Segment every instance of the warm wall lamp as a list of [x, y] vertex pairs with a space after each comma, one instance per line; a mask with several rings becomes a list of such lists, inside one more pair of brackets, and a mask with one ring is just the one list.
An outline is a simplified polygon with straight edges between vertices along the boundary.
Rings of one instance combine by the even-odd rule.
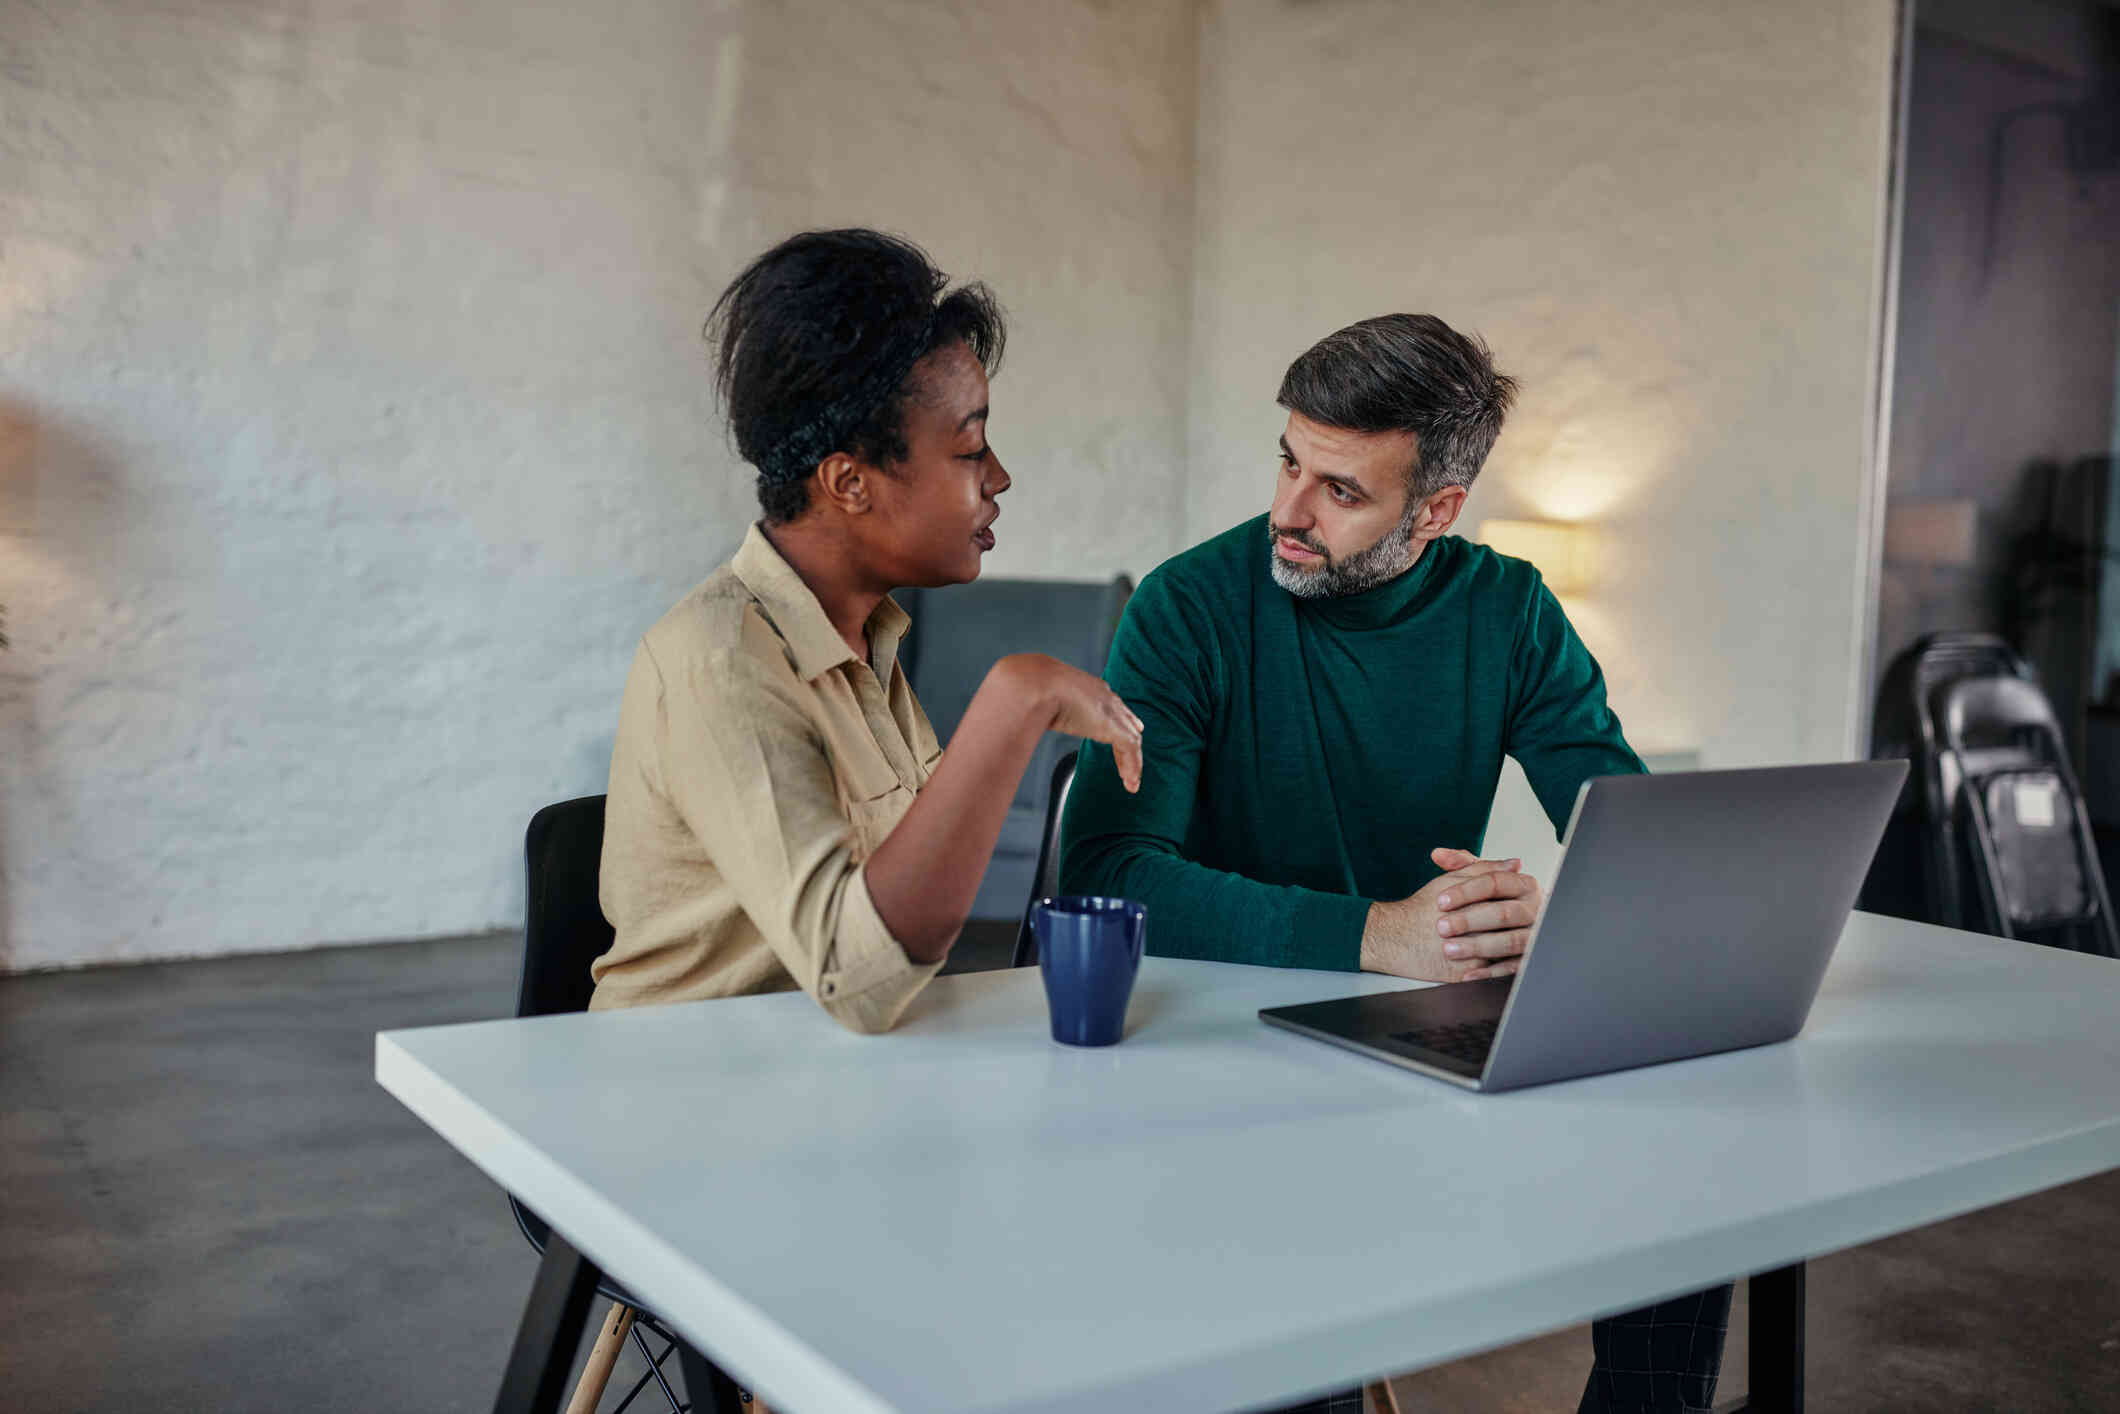
[[1479, 540], [1501, 554], [1527, 560], [1538, 568], [1548, 588], [1558, 595], [1577, 594], [1589, 586], [1589, 528], [1577, 523], [1511, 520], [1485, 520], [1479, 527]]
[[1886, 507], [1883, 554], [1886, 564], [1963, 570], [1976, 564], [1978, 547], [1978, 505], [1971, 499], [1892, 502]]

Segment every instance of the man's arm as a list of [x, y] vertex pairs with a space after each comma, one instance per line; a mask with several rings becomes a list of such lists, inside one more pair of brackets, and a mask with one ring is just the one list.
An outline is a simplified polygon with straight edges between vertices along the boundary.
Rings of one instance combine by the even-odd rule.
[[1202, 756], [1224, 688], [1212, 634], [1202, 626], [1206, 608], [1183, 604], [1162, 575], [1151, 575], [1130, 601], [1115, 639], [1105, 679], [1144, 723], [1142, 779], [1138, 795], [1125, 793], [1108, 748], [1084, 745], [1064, 818], [1061, 878], [1064, 891], [1133, 898], [1147, 905], [1149, 949], [1159, 955], [1280, 966], [1356, 970], [1370, 902], [1359, 897], [1267, 884], [1187, 859], [1182, 853], [1198, 794]]
[[[1532, 591], [1512, 645], [1506, 750], [1519, 761], [1558, 834], [1564, 829], [1581, 782], [1597, 775], [1638, 773], [1644, 770], [1607, 705], [1601, 670], [1566, 620], [1558, 602], [1534, 575]], [[1364, 968], [1450, 981], [1515, 973], [1543, 901], [1539, 881], [1518, 871], [1514, 860], [1497, 867], [1457, 849], [1444, 848], [1433, 852], [1438, 866], [1451, 871], [1408, 900], [1376, 907], [1364, 951]], [[1440, 932], [1441, 974], [1435, 970], [1433, 931]]]
[[1539, 580], [1519, 628], [1512, 656], [1510, 710], [1505, 749], [1520, 765], [1559, 837], [1564, 830], [1582, 782], [1600, 775], [1644, 773], [1647, 769], [1626, 741], [1617, 716], [1608, 708], [1602, 670], [1574, 631], [1553, 594]]

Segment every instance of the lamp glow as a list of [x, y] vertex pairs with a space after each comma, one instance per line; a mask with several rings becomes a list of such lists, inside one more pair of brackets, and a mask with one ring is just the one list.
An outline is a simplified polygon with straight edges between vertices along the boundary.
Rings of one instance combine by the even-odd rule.
[[1479, 526], [1479, 539], [1498, 553], [1529, 561], [1539, 569], [1548, 587], [1557, 595], [1577, 593], [1589, 587], [1589, 538], [1586, 528], [1578, 524], [1542, 521], [1486, 520]]
[[1883, 548], [1884, 560], [1889, 564], [1954, 569], [1968, 568], [1976, 563], [1978, 542], [1978, 504], [1970, 499], [1901, 501], [1887, 505]]

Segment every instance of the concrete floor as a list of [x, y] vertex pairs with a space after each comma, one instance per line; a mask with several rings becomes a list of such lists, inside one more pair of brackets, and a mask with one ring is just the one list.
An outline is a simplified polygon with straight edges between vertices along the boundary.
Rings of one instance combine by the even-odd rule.
[[[495, 1187], [372, 1083], [372, 1034], [379, 1029], [502, 1015], [511, 1009], [517, 943], [511, 936], [476, 938], [0, 979], [0, 1406], [28, 1410], [480, 1410], [489, 1404], [534, 1265]], [[1808, 1384], [1813, 1409], [1843, 1411], [2120, 1411], [2120, 1172], [1813, 1263]], [[1587, 1335], [1577, 1328], [1398, 1381], [1406, 1411], [1572, 1411], [1588, 1359]], [[968, 940], [966, 963], [1005, 959], [1008, 931], [995, 928]], [[1733, 1333], [1722, 1396], [1742, 1392], [1743, 1338]]]

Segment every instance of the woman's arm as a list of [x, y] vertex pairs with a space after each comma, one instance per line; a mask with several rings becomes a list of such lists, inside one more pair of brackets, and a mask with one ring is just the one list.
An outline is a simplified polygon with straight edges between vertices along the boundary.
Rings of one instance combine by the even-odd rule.
[[1045, 731], [1053, 730], [1111, 744], [1129, 791], [1139, 787], [1142, 723], [1100, 679], [1041, 654], [1018, 654], [997, 661], [973, 697], [938, 766], [910, 809], [866, 863], [865, 879], [876, 910], [911, 960], [924, 964], [944, 958], [962, 930], [1018, 786]]

